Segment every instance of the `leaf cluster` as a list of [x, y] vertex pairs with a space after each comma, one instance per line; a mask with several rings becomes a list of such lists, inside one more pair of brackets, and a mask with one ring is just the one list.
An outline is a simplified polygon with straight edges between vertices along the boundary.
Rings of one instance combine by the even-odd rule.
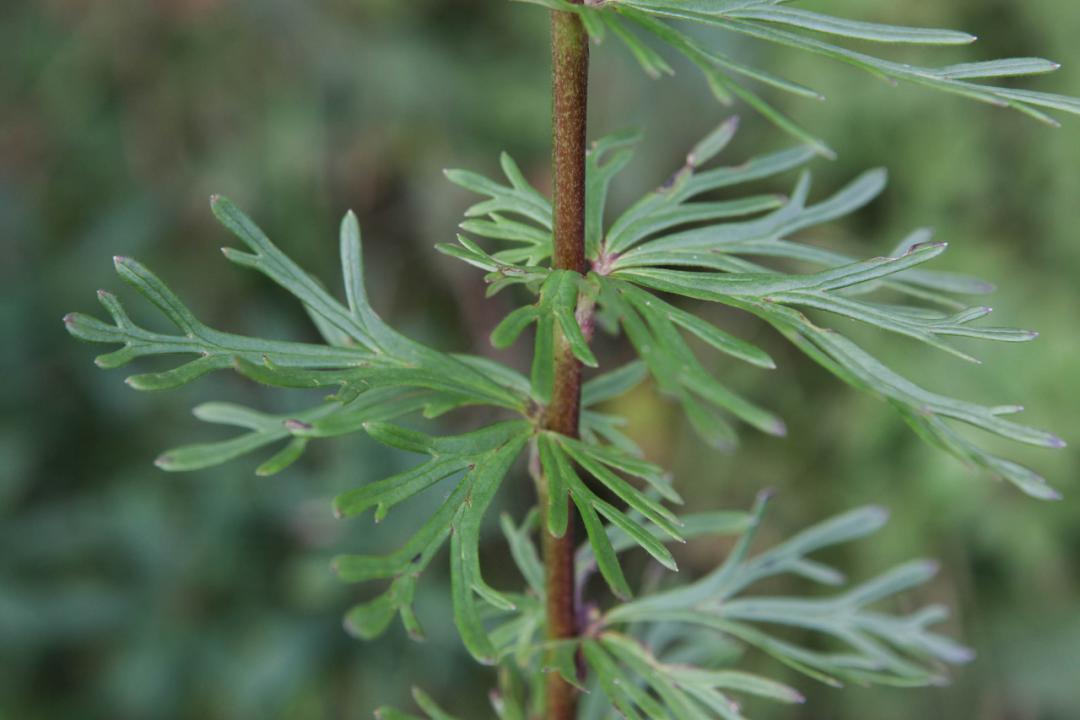
[[[224, 251], [229, 260], [263, 273], [300, 300], [324, 339], [323, 345], [270, 340], [224, 332], [205, 326], [159, 278], [131, 259], [117, 258], [116, 271], [177, 328], [170, 335], [133, 322], [114, 295], [98, 294], [113, 323], [74, 313], [64, 320], [79, 339], [121, 346], [97, 360], [111, 368], [151, 355], [195, 355], [170, 370], [131, 376], [127, 383], [140, 390], [166, 390], [227, 367], [254, 381], [281, 388], [333, 391], [306, 411], [277, 416], [225, 403], [207, 403], [195, 409], [200, 420], [244, 429], [231, 439], [167, 451], [157, 463], [170, 471], [210, 467], [276, 443], [282, 446], [257, 468], [260, 475], [278, 472], [300, 457], [310, 439], [362, 432], [387, 446], [427, 457], [409, 470], [346, 492], [333, 501], [336, 515], [350, 519], [372, 510], [376, 523], [413, 496], [448, 487], [441, 503], [400, 548], [386, 555], [341, 554], [332, 565], [344, 582], [382, 582], [382, 591], [347, 612], [346, 628], [363, 639], [381, 634], [397, 616], [411, 637], [424, 637], [413, 603], [418, 580], [442, 548], [448, 544], [454, 621], [466, 647], [479, 662], [499, 665], [502, 686], [495, 703], [500, 718], [525, 718], [544, 694], [532, 685], [544, 666], [576, 683], [579, 655], [596, 687], [599, 718], [609, 706], [625, 717], [742, 718], [735, 696], [763, 696], [794, 703], [799, 693], [770, 679], [733, 671], [701, 648], [702, 638], [722, 638], [730, 647], [754, 647], [818, 680], [928, 684], [941, 679], [940, 663], [966, 660], [965, 651], [927, 629], [943, 615], [936, 607], [902, 618], [870, 611], [869, 604], [928, 580], [931, 564], [911, 563], [829, 599], [744, 597], [743, 590], [764, 578], [787, 572], [829, 585], [840, 585], [841, 575], [807, 556], [822, 547], [867, 535], [885, 519], [879, 510], [862, 510], [816, 527], [756, 558], [747, 553], [762, 511], [678, 516], [668, 506], [682, 501], [665, 472], [646, 460], [603, 405], [651, 376], [658, 390], [678, 401], [701, 436], [720, 448], [735, 444], [732, 418], [774, 435], [785, 433], [784, 421], [718, 380], [688, 345], [688, 337], [767, 372], [777, 365], [764, 350], [677, 306], [672, 297], [722, 304], [758, 317], [847, 383], [886, 399], [929, 441], [1044, 498], [1054, 494], [1034, 472], [984, 451], [946, 422], [957, 420], [1021, 442], [1058, 447], [1057, 437], [1007, 420], [1016, 406], [986, 407], [929, 392], [893, 372], [848, 338], [811, 320], [807, 312], [843, 316], [972, 359], [947, 341], [954, 336], [1003, 341], [1028, 341], [1034, 334], [973, 324], [988, 311], [957, 299], [991, 290], [982, 280], [922, 267], [945, 249], [919, 230], [888, 255], [861, 261], [793, 239], [799, 232], [854, 212], [882, 192], [885, 174], [873, 170], [827, 199], [810, 202], [810, 175], [804, 169], [791, 193], [715, 199], [701, 197], [797, 169], [813, 157], [813, 148], [800, 146], [731, 166], [709, 167], [735, 135], [736, 123], [729, 120], [694, 147], [670, 179], [605, 225], [605, 198], [617, 172], [629, 162], [637, 137], [619, 134], [596, 142], [587, 160], [588, 277], [551, 269], [551, 210], [507, 156], [502, 163], [508, 184], [453, 170], [448, 177], [487, 198], [469, 211], [458, 244], [439, 249], [485, 271], [492, 292], [516, 285], [533, 300], [507, 315], [491, 335], [495, 346], [508, 346], [534, 326], [534, 354], [530, 377], [493, 361], [430, 349], [393, 331], [371, 308], [364, 285], [359, 226], [351, 213], [343, 220], [340, 237], [345, 303], [287, 257], [232, 203], [215, 197], [213, 212], [248, 248]], [[562, 536], [573, 521], [582, 523], [587, 540], [576, 555], [579, 586], [597, 571], [619, 604], [594, 612], [590, 629], [579, 642], [544, 642], [544, 572], [530, 535], [540, 531]], [[511, 469], [527, 449], [548, 504], [519, 526], [504, 518], [503, 529], [529, 589], [516, 593], [493, 588], [484, 580], [478, 551], [484, 518]], [[585, 366], [600, 365], [588, 342], [596, 327], [625, 334], [640, 359], [591, 378], [583, 388], [580, 439], [549, 432], [539, 422], [553, 386], [554, 347], [563, 341]], [[692, 585], [634, 596], [619, 555], [636, 547], [670, 571], [678, 568], [667, 543], [734, 531], [744, 535], [722, 566]], [[475, 404], [494, 408], [510, 417], [465, 434], [438, 437], [395, 423], [418, 414], [430, 419]], [[824, 634], [848, 647], [836, 653], [807, 649], [769, 630], [776, 625]], [[416, 700], [431, 718], [449, 717], [421, 693]], [[800, 263], [811, 270], [793, 273], [771, 266], [776, 260]], [[410, 717], [384, 708], [381, 717]]]
[[[522, 720], [542, 714], [544, 670], [590, 690], [583, 718], [743, 718], [744, 697], [801, 703], [799, 692], [773, 679], [730, 669], [742, 651], [755, 649], [818, 681], [926, 685], [943, 681], [942, 664], [967, 661], [970, 652], [929, 629], [946, 615], [937, 605], [900, 617], [873, 608], [880, 602], [930, 580], [936, 568], [925, 561], [908, 563], [852, 588], [836, 569], [810, 556], [822, 549], [865, 537], [885, 523], [884, 511], [867, 507], [821, 523], [758, 555], [749, 552], [767, 502], [763, 495], [751, 513], [675, 514], [681, 500], [666, 472], [648, 461], [603, 405], [647, 379], [679, 405], [702, 439], [723, 450], [735, 446], [737, 422], [779, 437], [788, 431], [783, 419], [717, 378], [691, 341], [768, 373], [778, 365], [766, 351], [681, 306], [687, 302], [718, 304], [758, 319], [847, 384], [887, 401], [926, 441], [1043, 499], [1058, 496], [1036, 472], [986, 450], [958, 428], [964, 425], [1030, 445], [1062, 447], [1058, 436], [1010, 420], [1020, 405], [981, 405], [931, 391], [898, 374], [827, 321], [837, 317], [906, 337], [976, 363], [956, 339], [1027, 342], [1035, 333], [980, 324], [991, 309], [968, 300], [993, 289], [974, 277], [925, 267], [947, 248], [918, 229], [888, 253], [862, 260], [800, 240], [800, 233], [849, 215], [874, 200], [885, 189], [885, 172], [872, 169], [826, 199], [812, 199], [809, 160], [832, 151], [742, 83], [747, 79], [810, 98], [817, 93], [703, 47], [680, 27], [692, 23], [832, 57], [892, 80], [904, 80], [1018, 110], [1050, 123], [1046, 108], [1080, 113], [1076, 100], [972, 81], [1048, 72], [1057, 66], [1039, 58], [924, 68], [886, 61], [820, 38], [913, 44], [959, 44], [973, 39], [960, 33], [853, 22], [793, 8], [781, 0], [597, 0], [580, 5], [560, 0], [526, 0], [578, 15], [596, 42], [615, 35], [652, 75], [671, 72], [665, 58], [638, 36], [648, 34], [700, 67], [720, 101], [742, 100], [800, 141], [795, 147], [732, 165], [713, 164], [737, 133], [733, 118], [698, 143], [668, 180], [608, 222], [608, 188], [632, 158], [639, 137], [625, 132], [598, 140], [586, 158], [585, 246], [588, 276], [552, 268], [552, 206], [505, 153], [500, 162], [505, 182], [462, 170], [447, 171], [448, 180], [482, 197], [467, 212], [456, 241], [436, 248], [484, 271], [490, 295], [510, 288], [527, 299], [492, 330], [492, 345], [507, 348], [531, 328], [534, 342], [529, 375], [481, 357], [439, 352], [395, 332], [371, 307], [365, 287], [359, 223], [347, 213], [340, 228], [343, 301], [285, 255], [248, 217], [224, 197], [211, 200], [215, 216], [245, 247], [223, 249], [227, 260], [262, 273], [300, 301], [324, 342], [304, 343], [245, 336], [208, 327], [151, 271], [129, 258], [115, 258], [116, 272], [176, 328], [165, 333], [137, 324], [111, 292], [98, 293], [111, 322], [76, 313], [63, 320], [75, 338], [120, 347], [96, 358], [105, 369], [160, 355], [186, 357], [171, 369], [132, 375], [126, 382], [138, 390], [168, 390], [226, 368], [263, 385], [323, 393], [307, 410], [281, 415], [214, 401], [195, 408], [199, 420], [242, 429], [228, 439], [168, 450], [157, 461], [166, 471], [208, 468], [276, 444], [256, 473], [278, 473], [301, 457], [311, 439], [358, 433], [425, 459], [403, 472], [352, 489], [333, 500], [335, 515], [351, 519], [371, 511], [376, 522], [421, 493], [444, 492], [442, 500], [401, 547], [387, 555], [343, 554], [332, 565], [342, 581], [383, 583], [381, 592], [347, 612], [346, 629], [363, 639], [378, 636], [398, 617], [414, 639], [424, 635], [413, 605], [418, 579], [447, 544], [456, 629], [473, 658], [499, 667], [500, 688], [492, 702], [501, 720]], [[534, 534], [564, 535], [579, 522], [587, 539], [574, 558], [578, 587], [599, 574], [615, 601], [589, 603], [581, 638], [544, 641], [545, 583]], [[516, 463], [525, 454], [544, 503], [518, 524], [504, 515], [503, 534], [528, 588], [514, 593], [491, 587], [484, 579], [478, 550], [485, 516]], [[580, 438], [546, 430], [541, 418], [553, 395], [556, 350], [561, 344], [589, 369], [604, 365], [589, 343], [597, 329], [626, 336], [638, 359], [590, 378], [582, 390]], [[638, 548], [667, 570], [678, 570], [668, 544], [711, 535], [739, 536], [722, 565], [687, 586], [643, 586], [635, 596], [619, 556]], [[429, 420], [470, 405], [495, 409], [499, 419], [471, 432], [437, 437], [408, 426], [417, 414]], [[761, 581], [786, 574], [838, 589], [835, 595], [806, 598], [747, 594]], [[736, 188], [799, 170], [790, 192], [735, 195]], [[420, 690], [414, 700], [431, 720], [453, 719]], [[806, 647], [805, 632], [823, 636], [831, 648]], [[382, 707], [383, 720], [415, 717]]]
[[223, 252], [230, 261], [261, 272], [299, 300], [326, 341], [321, 345], [242, 336], [205, 326], [159, 278], [134, 259], [119, 257], [113, 259], [118, 275], [158, 309], [177, 329], [172, 335], [136, 325], [114, 294], [100, 290], [97, 297], [112, 319], [112, 324], [75, 312], [63, 318], [69, 333], [84, 341], [122, 345], [121, 349], [96, 357], [97, 366], [116, 369], [142, 357], [162, 355], [193, 355], [197, 357], [168, 370], [129, 376], [126, 381], [134, 389], [152, 391], [174, 389], [219, 369], [232, 369], [251, 380], [271, 386], [294, 389], [334, 388], [336, 392], [309, 410], [281, 417], [269, 416], [250, 409], [215, 402], [197, 407], [194, 414], [206, 422], [242, 427], [249, 432], [224, 441], [166, 451], [157, 462], [165, 470], [192, 470], [214, 466], [287, 438], [287, 447], [260, 467], [260, 475], [280, 471], [299, 456], [310, 439], [360, 432], [368, 421], [386, 421], [418, 410], [430, 418], [467, 405], [488, 405], [521, 412], [530, 405], [526, 381], [510, 369], [479, 357], [441, 353], [405, 337], [390, 328], [370, 307], [364, 283], [359, 224], [351, 212], [342, 221], [340, 243], [346, 304], [337, 301], [312, 277], [279, 250], [251, 220], [226, 198], [214, 197], [211, 206], [218, 219], [246, 245], [247, 250], [225, 248]]
[[[1057, 449], [1065, 444], [1056, 435], [1019, 424], [1006, 417], [1024, 409], [1018, 405], [981, 405], [927, 390], [894, 371], [840, 331], [823, 325], [816, 315], [839, 317], [910, 338], [974, 363], [977, 359], [952, 341], [958, 338], [1002, 342], [1030, 342], [1038, 333], [980, 324], [992, 308], [967, 300], [993, 291], [990, 283], [962, 274], [925, 268], [948, 248], [924, 228], [914, 231], [887, 254], [863, 260], [797, 240], [799, 233], [851, 214], [873, 201], [886, 187], [885, 171], [872, 169], [826, 199], [811, 201], [811, 173], [803, 168], [789, 195], [770, 194], [718, 200], [700, 198], [801, 168], [813, 157], [812, 147], [799, 146], [728, 166], [709, 166], [734, 137], [738, 122], [731, 118], [695, 146], [672, 176], [605, 226], [607, 188], [631, 158], [636, 137], [624, 134], [598, 140], [587, 157], [587, 256], [591, 265], [576, 311], [585, 324], [622, 330], [661, 392], [679, 402], [700, 437], [718, 448], [731, 448], [737, 441], [732, 418], [772, 435], [785, 435], [786, 422], [714, 377], [688, 343], [688, 335], [727, 356], [768, 371], [777, 363], [763, 350], [671, 302], [672, 297], [723, 305], [759, 318], [844, 382], [888, 402], [921, 437], [964, 461], [1009, 481], [1030, 495], [1049, 500], [1058, 496], [1036, 472], [988, 451], [951, 424], [956, 422], [1023, 443]], [[504, 223], [527, 226], [537, 239], [545, 232], [545, 252], [550, 246], [550, 224], [515, 210], [512, 199], [522, 190], [511, 176], [509, 186], [488, 180], [483, 192], [491, 199], [479, 206], [490, 220], [481, 236], [488, 241], [514, 248], [521, 234]], [[546, 390], [534, 368], [548, 367], [557, 316], [572, 331], [571, 296], [537, 328], [532, 392], [540, 398]], [[504, 346], [552, 303], [541, 290], [539, 303], [512, 312], [493, 334], [495, 344]], [[578, 352], [582, 360], [594, 361], [591, 353]]]
[[[492, 632], [499, 650], [501, 690], [493, 695], [493, 705], [500, 720], [515, 720], [542, 715], [543, 708], [533, 703], [543, 692], [521, 692], [530, 683], [542, 686], [545, 674], [555, 672], [586, 692], [580, 717], [586, 720], [665, 718], [737, 720], [757, 715], [757, 699], [789, 704], [803, 702], [803, 694], [783, 681], [730, 668], [748, 650], [764, 653], [806, 677], [838, 688], [847, 682], [912, 686], [943, 683], [943, 664], [968, 662], [972, 652], [930, 629], [948, 617], [943, 606], [927, 606], [905, 616], [883, 612], [875, 607], [932, 579], [937, 566], [929, 561], [912, 561], [850, 588], [843, 573], [812, 557], [815, 553], [869, 536], [884, 526], [888, 515], [881, 507], [863, 507], [823, 521], [764, 551], [751, 553], [755, 531], [761, 525], [770, 495], [763, 493], [750, 513], [728, 512], [687, 515], [680, 520], [689, 538], [736, 536], [735, 546], [720, 566], [692, 584], [662, 589], [606, 608], [591, 607], [588, 631], [577, 640], [546, 644], [535, 636], [543, 621], [542, 567], [531, 535], [539, 529], [538, 513], [531, 513], [520, 527], [504, 516], [503, 529], [518, 568], [529, 585], [529, 602], [523, 602]], [[835, 589], [835, 594], [806, 598], [755, 594], [751, 589], [760, 582], [788, 575]], [[597, 569], [592, 538], [578, 550], [576, 571], [583, 582]], [[621, 553], [636, 543], [617, 526], [608, 530], [610, 544]], [[416, 701], [431, 719], [450, 718], [418, 690]], [[410, 717], [384, 708], [382, 718]], [[582, 676], [577, 657], [583, 660], [588, 680]], [[828, 640], [824, 646], [814, 636]]]
[[672, 66], [654, 44], [684, 58], [702, 73], [712, 94], [725, 106], [740, 100], [780, 129], [828, 157], [835, 155], [828, 145], [764, 97], [754, 84], [816, 101], [826, 99], [818, 92], [802, 84], [753, 66], [717, 48], [704, 46], [689, 29], [699, 26], [706, 30], [785, 47], [850, 65], [890, 83], [906, 82], [1000, 107], [1008, 107], [1055, 127], [1059, 124], [1048, 111], [1080, 114], [1080, 101], [1068, 96], [986, 83], [1054, 72], [1060, 67], [1056, 62], [1037, 57], [1012, 58], [925, 67], [883, 58], [871, 52], [850, 47], [850, 43], [902, 46], [953, 46], [970, 44], [978, 38], [968, 33], [951, 30], [909, 27], [853, 20], [795, 7], [795, 0], [586, 0], [582, 5], [562, 0], [519, 0], [578, 15], [594, 41], [601, 44], [608, 36], [615, 37], [631, 53], [646, 73], [653, 77], [674, 74]]

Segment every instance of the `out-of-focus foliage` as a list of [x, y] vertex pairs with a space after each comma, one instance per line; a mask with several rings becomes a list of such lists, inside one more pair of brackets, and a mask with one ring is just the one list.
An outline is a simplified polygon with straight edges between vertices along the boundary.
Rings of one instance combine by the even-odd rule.
[[[440, 591], [430, 593], [427, 647], [400, 643], [400, 635], [360, 646], [340, 632], [339, 613], [365, 596], [336, 585], [322, 560], [349, 544], [397, 548], [408, 535], [336, 524], [326, 512], [331, 497], [365, 479], [405, 470], [413, 461], [368, 442], [328, 443], [278, 477], [254, 479], [246, 466], [189, 476], [163, 476], [150, 462], [186, 428], [192, 442], [216, 438], [185, 416], [203, 392], [150, 397], [127, 392], [119, 377], [104, 382], [55, 321], [113, 274], [106, 257], [136, 254], [175, 279], [199, 316], [236, 332], [303, 338], [307, 320], [258, 280], [215, 282], [226, 263], [208, 263], [206, 195], [223, 190], [272, 228], [286, 250], [324, 277], [337, 262], [330, 222], [351, 205], [365, 218], [376, 303], [399, 326], [443, 349], [478, 352], [508, 306], [481, 302], [463, 270], [427, 251], [433, 242], [448, 241], [466, 196], [448, 187], [438, 170], [447, 165], [488, 168], [493, 148], [509, 148], [537, 186], [547, 182], [546, 18], [502, 3], [345, 1], [321, 3], [200, 0], [102, 3], [16, 0], [0, 9], [0, 240], [4, 344], [0, 477], [0, 716], [20, 718], [321, 718], [366, 715], [397, 688], [404, 707], [411, 675], [431, 676], [425, 688], [459, 717], [481, 717], [486, 677], [463, 662]], [[712, 368], [793, 419], [811, 401], [826, 411], [782, 440], [747, 436], [739, 454], [726, 458], [702, 447], [667, 407], [645, 392], [622, 401], [649, 455], [675, 468], [690, 507], [744, 507], [763, 483], [778, 487], [777, 535], [868, 501], [893, 507], [895, 518], [882, 538], [841, 558], [855, 578], [912, 555], [942, 557], [942, 573], [921, 600], [946, 600], [958, 610], [957, 633], [979, 653], [949, 688], [899, 692], [811, 689], [814, 717], [1073, 718], [1080, 710], [1073, 670], [1080, 652], [1077, 510], [1065, 481], [1066, 501], [1050, 508], [981, 482], [910, 437], [881, 406], [835, 390], [832, 380], [749, 322], [739, 326], [799, 381], [784, 389], [731, 363]], [[831, 98], [823, 108], [799, 102], [803, 123], [842, 151], [839, 162], [814, 167], [822, 185], [836, 187], [863, 168], [888, 162], [894, 182], [887, 202], [830, 231], [829, 244], [867, 253], [866, 239], [903, 235], [915, 217], [952, 243], [953, 266], [986, 277], [1009, 278], [1000, 292], [1002, 324], [1034, 325], [1044, 335], [1033, 347], [982, 351], [983, 368], [958, 374], [953, 359], [898, 343], [890, 354], [940, 390], [982, 396], [1001, 391], [1031, 399], [1035, 424], [1069, 429], [1076, 395], [1075, 277], [1080, 268], [1075, 231], [1080, 180], [1064, 160], [1080, 155], [1074, 126], [1055, 133], [1000, 113], [857, 77], [845, 67], [806, 70], [799, 54], [762, 57], [778, 73], [813, 84]], [[651, 144], [627, 171], [641, 186], [612, 189], [617, 208], [647, 189], [678, 154], [719, 120], [689, 67], [676, 65], [676, 81], [645, 86], [628, 58], [596, 54], [593, 137], [643, 122]], [[983, 38], [983, 53], [1072, 58], [1080, 8], [1054, 0], [904, 4], [828, 0], [817, 4], [841, 14], [970, 30]], [[249, 385], [213, 378], [215, 395], [270, 411], [293, 412]], [[711, 567], [727, 545], [706, 546], [677, 559], [687, 572]], [[1075, 455], [1039, 461], [1053, 479], [1077, 476]], [[1069, 64], [1040, 89], [1074, 92], [1080, 78]], [[746, 128], [766, 148], [779, 144], [774, 130]], [[529, 361], [510, 353], [502, 358], [526, 370]], [[428, 583], [448, 581], [434, 566]]]

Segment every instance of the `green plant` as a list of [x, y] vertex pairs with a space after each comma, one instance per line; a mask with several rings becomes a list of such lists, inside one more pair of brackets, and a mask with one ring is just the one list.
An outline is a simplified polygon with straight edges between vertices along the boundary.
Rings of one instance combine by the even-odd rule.
[[[311, 439], [362, 432], [387, 445], [428, 457], [411, 470], [348, 492], [334, 500], [334, 513], [349, 518], [371, 510], [378, 522], [396, 505], [449, 479], [452, 486], [444, 502], [401, 549], [387, 556], [343, 555], [333, 565], [343, 581], [384, 581], [382, 594], [348, 612], [346, 627], [365, 639], [383, 633], [397, 616], [413, 637], [424, 633], [412, 606], [418, 579], [448, 543], [454, 617], [463, 642], [477, 660], [500, 667], [495, 709], [499, 717], [741, 718], [737, 697], [759, 696], [786, 703], [801, 701], [796, 690], [768, 678], [728, 669], [742, 647], [755, 648], [815, 679], [917, 685], [941, 682], [944, 664], [966, 661], [968, 651], [927, 628], [945, 616], [936, 605], [905, 616], [883, 614], [867, 606], [928, 580], [933, 564], [912, 562], [828, 598], [799, 599], [746, 594], [752, 584], [786, 573], [834, 587], [845, 583], [839, 571], [809, 556], [820, 549], [866, 536], [884, 524], [884, 511], [866, 507], [824, 522], [757, 556], [749, 551], [768, 496], [748, 512], [676, 515], [669, 506], [681, 501], [665, 472], [645, 459], [603, 404], [650, 377], [658, 390], [678, 402], [701, 437], [720, 449], [734, 446], [732, 418], [771, 434], [784, 435], [784, 423], [707, 372], [685, 335], [767, 371], [776, 365], [762, 350], [670, 303], [662, 295], [719, 303], [761, 318], [842, 381], [885, 399], [926, 440], [1042, 499], [1057, 496], [1035, 472], [983, 449], [952, 425], [958, 422], [1028, 444], [1060, 448], [1061, 439], [1007, 419], [1019, 406], [982, 406], [933, 393], [898, 375], [841, 333], [813, 322], [803, 311], [835, 315], [913, 338], [971, 360], [950, 337], [1025, 342], [1034, 333], [973, 324], [990, 311], [962, 300], [991, 290], [982, 280], [922, 267], [946, 249], [925, 231], [915, 232], [888, 255], [861, 261], [788, 239], [795, 233], [856, 211], [884, 190], [884, 172], [872, 170], [827, 199], [811, 203], [809, 173], [803, 170], [789, 196], [768, 194], [721, 200], [696, 198], [799, 169], [828, 147], [734, 79], [740, 75], [806, 96], [814, 93], [707, 49], [669, 21], [690, 21], [827, 55], [883, 75], [1014, 108], [1045, 121], [1044, 107], [1078, 113], [1080, 105], [1068, 98], [977, 84], [970, 80], [1045, 72], [1057, 66], [1038, 58], [978, 63], [933, 70], [888, 62], [826, 42], [800, 29], [864, 40], [930, 44], [967, 42], [970, 35], [850, 22], [754, 0], [631, 0], [585, 3], [533, 0], [553, 10], [554, 202], [532, 187], [509, 155], [501, 159], [506, 182], [455, 169], [448, 179], [485, 198], [467, 210], [458, 242], [437, 249], [485, 271], [490, 293], [511, 289], [533, 300], [508, 315], [492, 332], [492, 343], [505, 348], [535, 325], [530, 376], [477, 356], [442, 354], [392, 330], [371, 308], [365, 292], [359, 223], [347, 214], [339, 233], [345, 304], [276, 248], [257, 226], [224, 197], [211, 200], [214, 214], [246, 247], [224, 250], [229, 261], [260, 271], [301, 301], [326, 343], [317, 345], [239, 336], [204, 326], [156, 276], [132, 259], [116, 258], [116, 271], [177, 327], [171, 335], [134, 324], [111, 293], [98, 294], [113, 324], [76, 314], [64, 318], [70, 332], [81, 339], [123, 346], [96, 361], [114, 368], [146, 355], [185, 354], [196, 358], [169, 370], [128, 377], [135, 389], [163, 391], [228, 367], [257, 382], [284, 388], [330, 388], [334, 394], [305, 412], [276, 417], [222, 402], [196, 407], [199, 419], [244, 429], [228, 440], [167, 451], [157, 461], [167, 471], [210, 467], [272, 445], [282, 446], [256, 470], [269, 476], [298, 459]], [[800, 141], [791, 149], [728, 166], [712, 165], [736, 134], [731, 119], [695, 146], [668, 180], [605, 226], [607, 189], [632, 156], [636, 135], [614, 135], [585, 146], [589, 38], [618, 37], [651, 73], [670, 71], [664, 58], [629, 29], [639, 28], [699, 66], [719, 100], [740, 99]], [[496, 590], [484, 581], [478, 550], [482, 521], [499, 488], [523, 455], [537, 490], [537, 508], [519, 523], [504, 516], [502, 528], [527, 588], [519, 593]], [[668, 544], [710, 535], [736, 535], [735, 547], [715, 572], [682, 587], [642, 583], [636, 597], [618, 555], [641, 548], [664, 568], [676, 569]], [[468, 406], [495, 407], [503, 419], [473, 432], [439, 438], [392, 422], [419, 414], [428, 420]], [[625, 334], [640, 359], [583, 381], [582, 366], [600, 366], [590, 344], [596, 330]], [[841, 651], [804, 648], [775, 631], [779, 625], [829, 635]], [[582, 597], [592, 574], [601, 575], [612, 594]], [[434, 720], [450, 717], [418, 690], [416, 704]], [[598, 689], [577, 706], [580, 686]], [[409, 716], [384, 707], [386, 720]]]

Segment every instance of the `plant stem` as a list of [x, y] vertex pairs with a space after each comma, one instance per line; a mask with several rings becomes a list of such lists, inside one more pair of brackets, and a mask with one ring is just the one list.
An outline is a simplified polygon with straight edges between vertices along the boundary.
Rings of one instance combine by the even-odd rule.
[[553, 109], [553, 142], [554, 264], [556, 268], [585, 272], [584, 236], [585, 218], [585, 173], [587, 94], [589, 63], [588, 35], [578, 17], [574, 14], [554, 11], [552, 15]]
[[[578, 16], [572, 13], [553, 11], [551, 15], [553, 79], [553, 189], [554, 234], [553, 263], [554, 268], [584, 273], [586, 269], [584, 248], [586, 123], [589, 51], [588, 36]], [[560, 539], [548, 533], [546, 521], [542, 526], [546, 584], [546, 613], [548, 638], [554, 640], [572, 638], [578, 634], [574, 579], [574, 545], [572, 525]], [[580, 411], [581, 366], [565, 342], [559, 337], [556, 349], [555, 382], [552, 401], [547, 409], [544, 422], [546, 428], [567, 436], [577, 437]], [[576, 695], [573, 687], [555, 672], [547, 674], [547, 720], [572, 720], [575, 714]]]

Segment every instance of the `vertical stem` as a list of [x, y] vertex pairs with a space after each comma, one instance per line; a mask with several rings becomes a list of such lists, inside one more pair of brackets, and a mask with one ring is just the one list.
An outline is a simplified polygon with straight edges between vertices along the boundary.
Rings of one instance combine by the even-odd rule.
[[[554, 233], [553, 264], [555, 268], [584, 273], [586, 268], [584, 250], [586, 122], [589, 49], [587, 34], [577, 14], [553, 11], [551, 15], [552, 31], [553, 93], [553, 189]], [[574, 540], [570, 527], [562, 538], [553, 537], [542, 523], [543, 546], [546, 575], [546, 614], [549, 639], [573, 638], [578, 634], [574, 579]], [[578, 436], [581, 383], [581, 366], [560, 337], [557, 343], [554, 393], [545, 417], [545, 427], [566, 436]], [[553, 671], [547, 678], [547, 720], [572, 720], [575, 715], [576, 697], [574, 688]], [[583, 0], [571, 0], [579, 5]]]
[[584, 273], [585, 179], [587, 94], [589, 63], [588, 35], [576, 14], [552, 11], [553, 110], [553, 137], [554, 267]]

